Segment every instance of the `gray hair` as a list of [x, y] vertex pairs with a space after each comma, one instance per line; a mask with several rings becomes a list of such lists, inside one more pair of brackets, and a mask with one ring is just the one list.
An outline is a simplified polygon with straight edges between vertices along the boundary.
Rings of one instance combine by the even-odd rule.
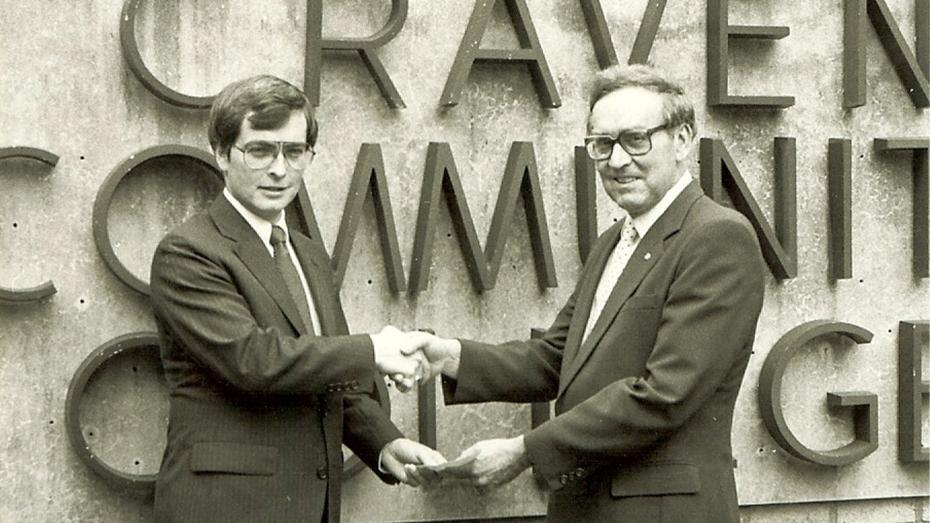
[[589, 110], [601, 99], [607, 95], [619, 89], [630, 87], [639, 87], [654, 92], [663, 96], [663, 116], [670, 129], [683, 124], [688, 125], [693, 135], [696, 135], [695, 116], [693, 106], [680, 85], [668, 79], [662, 71], [650, 65], [642, 64], [632, 64], [630, 65], [615, 65], [603, 70], [596, 76], [591, 90]]

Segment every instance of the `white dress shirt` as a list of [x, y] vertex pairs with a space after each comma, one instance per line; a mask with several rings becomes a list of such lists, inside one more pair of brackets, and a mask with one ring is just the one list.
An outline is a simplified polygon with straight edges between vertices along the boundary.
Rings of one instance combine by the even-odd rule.
[[228, 188], [224, 188], [223, 195], [257, 234], [271, 256], [274, 257], [274, 249], [270, 240], [272, 229], [275, 225], [283, 229], [285, 233], [285, 244], [291, 260], [297, 270], [310, 313], [313, 330], [318, 335], [322, 334], [319, 318], [307, 280], [301, 265], [291, 244], [289, 230], [286, 223], [283, 210], [277, 222], [273, 223], [255, 214], [245, 207], [229, 192]]
[[[655, 205], [645, 212], [635, 217], [627, 217], [636, 233], [635, 239], [630, 247], [624, 246], [620, 240], [610, 255], [599, 280], [582, 340], [584, 342], [599, 317], [610, 294], [629, 259], [641, 240], [676, 199], [692, 181], [690, 174], [686, 171]], [[628, 251], [622, 254], [621, 250]]]

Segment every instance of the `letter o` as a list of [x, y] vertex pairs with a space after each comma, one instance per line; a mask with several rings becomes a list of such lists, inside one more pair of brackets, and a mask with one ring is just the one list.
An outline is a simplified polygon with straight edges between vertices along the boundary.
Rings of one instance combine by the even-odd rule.
[[141, 294], [148, 296], [150, 292], [149, 285], [128, 270], [115, 254], [109, 235], [107, 223], [108, 213], [113, 195], [120, 182], [139, 165], [156, 158], [168, 156], [178, 156], [191, 158], [204, 164], [221, 177], [219, 169], [211, 153], [193, 147], [181, 145], [164, 145], [153, 147], [132, 155], [115, 168], [108, 176], [98, 191], [93, 207], [93, 235], [98, 252], [111, 271], [124, 283]]
[[[65, 422], [67, 435], [72, 448], [84, 465], [117, 490], [142, 494], [149, 494], [154, 488], [157, 474], [134, 474], [118, 470], [105, 462], [90, 449], [80, 424], [80, 403], [89, 382], [98, 369], [111, 359], [129, 351], [159, 351], [160, 345], [158, 335], [153, 332], [137, 332], [116, 337], [94, 350], [81, 364], [74, 374], [69, 385], [65, 406]], [[347, 478], [353, 476], [365, 468], [365, 464], [355, 455], [345, 460], [343, 467], [343, 475]], [[383, 380], [376, 379], [377, 396], [383, 411], [389, 418], [391, 409], [388, 393]]]
[[146, 493], [154, 489], [156, 474], [133, 474], [118, 470], [107, 464], [90, 449], [80, 425], [80, 402], [85, 392], [88, 383], [97, 370], [112, 358], [128, 351], [140, 351], [159, 350], [159, 341], [156, 333], [146, 332], [138, 332], [120, 336], [109, 341], [92, 352], [82, 363], [73, 376], [68, 389], [65, 407], [65, 416], [67, 436], [73, 449], [83, 463], [110, 485], [119, 490]]

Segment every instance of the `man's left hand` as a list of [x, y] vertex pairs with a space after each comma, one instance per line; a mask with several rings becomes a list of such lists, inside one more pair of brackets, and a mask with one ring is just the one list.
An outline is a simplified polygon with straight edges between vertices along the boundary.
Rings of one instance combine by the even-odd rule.
[[481, 441], [464, 451], [458, 459], [474, 458], [470, 465], [470, 471], [472, 475], [471, 482], [481, 494], [512, 480], [531, 465], [527, 453], [523, 435], [508, 439], [496, 439]]
[[408, 475], [405, 470], [405, 464], [418, 465], [439, 465], [447, 460], [437, 451], [423, 444], [404, 438], [398, 438], [387, 444], [382, 450], [380, 464], [386, 471], [403, 483], [413, 486], [420, 486], [419, 479], [414, 475]]

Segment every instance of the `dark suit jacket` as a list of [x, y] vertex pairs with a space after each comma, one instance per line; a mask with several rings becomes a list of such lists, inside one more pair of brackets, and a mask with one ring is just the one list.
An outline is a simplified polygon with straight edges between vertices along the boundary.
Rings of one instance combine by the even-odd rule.
[[580, 343], [596, 286], [608, 257], [617, 242], [622, 222], [601, 235], [570, 298], [542, 339], [491, 346], [464, 340], [458, 380], [445, 380], [447, 402], [470, 402], [494, 400], [520, 402], [555, 400], [556, 417], [525, 435], [530, 461], [552, 487], [548, 512], [550, 521], [739, 522], [730, 439], [733, 407], [750, 354], [763, 296], [763, 263], [755, 234], [745, 217], [710, 200], [693, 181], [640, 241], [588, 338]]
[[165, 237], [157, 248], [151, 271], [152, 302], [162, 344], [162, 360], [171, 398], [167, 445], [156, 485], [155, 510], [159, 521], [211, 522], [249, 521], [274, 522], [320, 522], [328, 499], [328, 522], [338, 522], [342, 440], [367, 464], [375, 469], [382, 445], [401, 435], [377, 404], [372, 347], [368, 335], [349, 335], [327, 257], [302, 234], [292, 230], [291, 241], [305, 273], [317, 307], [324, 336], [310, 336], [271, 257], [259, 237], [221, 194], [206, 215], [196, 216]]

